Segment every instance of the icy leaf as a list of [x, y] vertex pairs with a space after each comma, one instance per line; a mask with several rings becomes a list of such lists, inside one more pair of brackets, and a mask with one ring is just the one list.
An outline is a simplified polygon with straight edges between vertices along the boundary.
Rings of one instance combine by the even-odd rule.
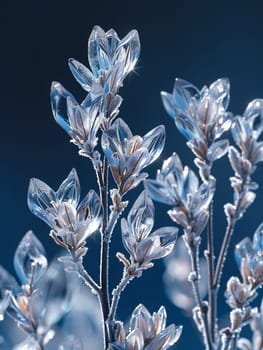
[[255, 232], [253, 236], [253, 247], [256, 254], [261, 258], [263, 258], [263, 223], [261, 223]]
[[82, 87], [85, 91], [89, 92], [93, 83], [95, 79], [93, 75], [88, 68], [81, 63], [76, 60], [72, 58], [70, 58], [68, 62], [69, 66], [70, 69], [74, 77], [77, 81]]
[[148, 132], [143, 138], [142, 147], [144, 147], [148, 150], [149, 154], [149, 164], [153, 162], [158, 158], [162, 151], [164, 147], [165, 141], [165, 129], [163, 125], [161, 125], [157, 127]]
[[41, 350], [42, 347], [41, 347], [37, 341], [37, 340], [30, 336], [28, 336], [23, 342], [17, 345], [12, 349], [15, 350]]
[[246, 237], [237, 244], [235, 248], [235, 258], [238, 265], [239, 267], [241, 263], [241, 261], [243, 258], [248, 260], [248, 261], [253, 257], [254, 253], [254, 251], [252, 243], [250, 239], [251, 238]]
[[56, 193], [46, 184], [40, 180], [34, 178], [31, 179], [29, 184], [27, 200], [29, 208], [33, 214], [39, 218], [44, 221], [51, 227], [53, 226], [54, 222], [54, 216], [49, 214], [48, 210], [52, 204], [49, 204], [56, 201]]
[[61, 201], [62, 202], [68, 202], [75, 206], [78, 204], [80, 196], [80, 185], [77, 173], [75, 169], [73, 168], [67, 177], [62, 183], [58, 189], [57, 193], [57, 200]]
[[150, 343], [150, 344], [145, 347], [145, 350], [159, 350], [166, 349], [171, 346], [177, 342], [182, 332], [182, 326], [177, 327], [173, 324], [172, 324], [166, 328], [157, 335]]
[[[116, 51], [117, 61], [120, 61], [120, 56], [123, 54], [122, 60], [125, 64], [124, 69], [124, 76], [126, 76], [129, 72], [133, 70], [139, 57], [140, 53], [140, 42], [138, 32], [135, 30], [133, 30], [127, 34], [120, 42]], [[124, 52], [122, 53], [120, 52], [124, 50]]]
[[129, 334], [126, 339], [126, 343], [125, 350], [143, 350], [144, 348], [144, 343], [143, 336], [140, 330], [138, 328], [129, 333]]
[[43, 327], [43, 329], [47, 330], [60, 320], [63, 315], [69, 311], [70, 302], [70, 298], [69, 287], [66, 275], [63, 264], [56, 261], [52, 262], [47, 271], [41, 280], [35, 293], [32, 295], [30, 305], [30, 313], [33, 320], [37, 321], [40, 327]]
[[41, 243], [33, 233], [32, 231], [28, 231], [23, 238], [17, 248], [14, 257], [14, 267], [17, 274], [23, 286], [27, 284], [31, 286], [35, 287], [38, 282], [47, 269], [47, 261], [45, 251], [43, 246]]
[[10, 291], [15, 295], [20, 292], [21, 292], [21, 289], [12, 275], [0, 265], [0, 292], [4, 292], [6, 290]]
[[4, 316], [5, 312], [9, 305], [11, 295], [11, 291], [9, 290], [1, 290], [0, 293], [0, 321], [2, 321], [4, 320]]
[[154, 223], [154, 206], [152, 201], [145, 191], [143, 191], [136, 200], [131, 209], [128, 215], [128, 222], [131, 229], [133, 233], [138, 241], [142, 240], [149, 235], [153, 227]]
[[210, 162], [212, 163], [216, 160], [221, 158], [222, 157], [226, 154], [228, 150], [229, 142], [227, 139], [224, 139], [213, 143], [209, 148], [207, 153], [207, 157]]
[[257, 135], [261, 135], [260, 134], [263, 130], [263, 99], [255, 99], [249, 103], [244, 113], [244, 118], [248, 120], [251, 124], [252, 128], [257, 132]]
[[57, 82], [53, 82], [51, 86], [51, 104], [53, 115], [57, 123], [68, 133], [70, 133], [71, 129], [68, 121], [67, 108], [67, 99], [70, 98], [76, 104], [78, 103], [77, 102], [71, 93], [64, 88], [61, 84]]
[[229, 94], [230, 87], [230, 83], [228, 78], [221, 78], [212, 83], [209, 88], [209, 94], [215, 99], [217, 103], [222, 104], [225, 109], [227, 109], [230, 99], [230, 92]]

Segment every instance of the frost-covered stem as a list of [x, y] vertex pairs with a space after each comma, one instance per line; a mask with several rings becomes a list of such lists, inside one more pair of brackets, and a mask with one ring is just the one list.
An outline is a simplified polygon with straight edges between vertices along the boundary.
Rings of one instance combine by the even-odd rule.
[[215, 334], [216, 330], [216, 298], [216, 294], [215, 289], [213, 285], [214, 273], [214, 250], [213, 227], [213, 202], [211, 202], [209, 208], [209, 218], [207, 232], [207, 250], [206, 254], [208, 270], [208, 301], [209, 305], [208, 314], [208, 320], [211, 332], [211, 337], [213, 344], [215, 344], [216, 336]]
[[212, 350], [214, 349], [209, 328], [207, 311], [207, 307], [202, 300], [201, 295], [200, 297], [199, 280], [200, 277], [198, 257], [199, 253], [199, 244], [197, 245], [191, 245], [190, 248], [189, 253], [191, 260], [191, 264], [192, 270], [189, 277], [189, 281], [191, 282], [193, 289], [196, 304], [198, 307], [200, 311], [200, 315], [202, 320], [203, 325], [202, 326], [202, 331], [206, 347], [207, 350]]
[[236, 332], [238, 331], [234, 332], [234, 334], [233, 334], [229, 343], [228, 350], [236, 350], [237, 348], [237, 342], [239, 338], [240, 332]]
[[109, 285], [108, 280], [109, 276], [108, 272], [109, 258], [109, 238], [107, 233], [108, 219], [108, 177], [109, 173], [108, 164], [106, 157], [104, 157], [103, 166], [101, 175], [100, 191], [101, 198], [103, 210], [103, 220], [101, 232], [101, 243], [100, 266], [100, 276], [101, 298], [101, 304], [103, 316], [104, 330], [104, 346], [106, 350], [108, 348], [109, 336], [107, 328], [106, 321], [108, 317], [109, 311]]
[[121, 293], [122, 293], [128, 284], [128, 283], [135, 277], [127, 273], [127, 271], [124, 271], [123, 276], [120, 282], [114, 290], [113, 289], [112, 296], [113, 296], [112, 299], [109, 316], [108, 318], [109, 324], [110, 326], [114, 321], [118, 305], [120, 298]]
[[99, 285], [95, 282], [85, 269], [82, 263], [78, 263], [78, 273], [80, 277], [90, 288], [95, 294], [99, 296], [100, 294], [100, 289]]
[[220, 281], [224, 264], [226, 257], [229, 245], [234, 229], [236, 223], [236, 219], [230, 219], [228, 223], [223, 242], [221, 248], [217, 263], [216, 268], [214, 279], [214, 289], [215, 287], [217, 292], [218, 292], [220, 285]]

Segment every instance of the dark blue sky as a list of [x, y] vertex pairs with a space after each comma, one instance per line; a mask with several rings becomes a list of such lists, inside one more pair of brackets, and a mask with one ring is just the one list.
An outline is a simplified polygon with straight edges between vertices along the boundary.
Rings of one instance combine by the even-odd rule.
[[[135, 73], [127, 79], [121, 93], [124, 99], [120, 115], [127, 121], [134, 132], [143, 134], [158, 124], [165, 124], [167, 128], [167, 144], [163, 157], [168, 157], [174, 150], [184, 155], [184, 162], [190, 165], [193, 157], [183, 144], [183, 140], [163, 110], [159, 94], [161, 90], [171, 91], [175, 77], [180, 77], [190, 81], [199, 87], [210, 83], [220, 77], [229, 77], [232, 85], [230, 110], [238, 114], [242, 113], [247, 103], [257, 97], [263, 98], [263, 25], [263, 6], [261, 1], [165, 1], [100, 1], [68, 0], [22, 1], [16, 0], [0, 4], [1, 72], [1, 145], [0, 149], [1, 163], [1, 228], [0, 263], [12, 270], [12, 255], [20, 239], [28, 229], [33, 229], [46, 247], [51, 257], [57, 249], [48, 236], [48, 228], [31, 215], [25, 203], [29, 177], [39, 177], [56, 188], [72, 168], [76, 167], [85, 192], [95, 186], [94, 177], [86, 160], [78, 157], [76, 148], [70, 144], [67, 136], [56, 124], [50, 111], [49, 90], [52, 79], [59, 81], [79, 98], [83, 97], [83, 93], [67, 68], [67, 58], [73, 57], [86, 64], [87, 39], [93, 26], [98, 24], [106, 30], [112, 27], [116, 29], [121, 37], [134, 28], [139, 31], [142, 46], [141, 57]], [[170, 322], [180, 323], [181, 316], [165, 297], [161, 285], [162, 262], [158, 262], [155, 270], [145, 273], [144, 277], [134, 282], [137, 288], [129, 287], [118, 314], [124, 319], [138, 302], [143, 302], [153, 311], [163, 304], [168, 308]], [[216, 168], [218, 176], [218, 212], [215, 217], [217, 246], [220, 246], [225, 224], [221, 205], [232, 197], [228, 182], [229, 168], [227, 161], [222, 160]], [[249, 211], [244, 222], [238, 226], [236, 242], [245, 235], [251, 234], [262, 220], [261, 203], [263, 199], [262, 190], [258, 190], [258, 201]], [[184, 345], [182, 340], [176, 349], [184, 349], [194, 339], [190, 324], [186, 322], [184, 339], [189, 342]], [[262, 167], [256, 176], [257, 181], [263, 184]], [[159, 221], [158, 226], [168, 224], [168, 218]], [[96, 252], [91, 252], [90, 259], [95, 259]]]

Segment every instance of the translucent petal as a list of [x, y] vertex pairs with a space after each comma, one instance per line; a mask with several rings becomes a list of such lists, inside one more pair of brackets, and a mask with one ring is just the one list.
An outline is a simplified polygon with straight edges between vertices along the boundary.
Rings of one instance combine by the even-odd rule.
[[229, 149], [229, 154], [228, 152], [229, 160], [233, 170], [235, 171], [235, 175], [240, 175], [242, 174], [241, 163], [241, 157], [238, 151], [232, 146], [230, 146]]
[[39, 327], [43, 327], [44, 330], [48, 330], [51, 326], [58, 322], [69, 310], [70, 304], [70, 291], [63, 264], [57, 261], [53, 261], [49, 267], [47, 271], [43, 277], [40, 281], [38, 288], [31, 298], [30, 306], [30, 313], [33, 320], [38, 321]]
[[235, 250], [235, 258], [238, 265], [239, 267], [243, 258], [250, 260], [254, 255], [254, 251], [252, 243], [250, 239], [251, 238], [246, 237], [236, 245]]
[[150, 160], [147, 165], [151, 164], [153, 162], [158, 158], [162, 151], [164, 147], [165, 141], [165, 129], [163, 125], [161, 125], [157, 127], [148, 132], [145, 136], [144, 134], [143, 141], [141, 147], [145, 147], [148, 151], [149, 152]]
[[175, 120], [175, 124], [179, 132], [188, 140], [194, 139], [196, 130], [195, 125], [192, 121], [192, 120], [187, 117], [183, 115], [176, 115]]
[[57, 191], [57, 200], [64, 202], [68, 201], [69, 202], [73, 205], [77, 206], [80, 196], [80, 185], [77, 173], [75, 169], [73, 168], [67, 177], [62, 183]]
[[139, 304], [135, 309], [132, 314], [130, 321], [130, 329], [132, 330], [139, 329], [141, 332], [143, 336], [144, 340], [147, 340], [154, 336], [154, 326], [151, 314], [149, 312], [145, 306], [141, 304]]
[[183, 113], [184, 115], [188, 115], [188, 109], [190, 104], [194, 102], [193, 101], [192, 99], [197, 100], [200, 98], [200, 93], [198, 89], [195, 86], [188, 82], [184, 80], [177, 78], [175, 80], [173, 91], [173, 98], [175, 106], [177, 111]]
[[164, 177], [168, 175], [169, 173], [173, 172], [178, 180], [181, 176], [183, 171], [183, 167], [181, 161], [179, 157], [176, 153], [173, 153], [171, 157], [170, 157], [164, 161], [162, 167], [161, 172]]
[[126, 249], [128, 253], [132, 256], [134, 255], [134, 251], [136, 246], [136, 239], [134, 235], [132, 233], [130, 227], [129, 227], [127, 222], [126, 219], [122, 218], [121, 221], [122, 240], [124, 248]]
[[148, 257], [149, 260], [158, 259], [162, 258], [170, 254], [174, 247], [177, 238], [178, 230], [176, 227], [163, 227], [158, 229], [153, 233], [152, 233], [150, 237], [153, 238], [158, 237], [159, 242], [157, 249], [154, 249]]
[[244, 118], [248, 120], [253, 128], [255, 130], [260, 134], [263, 130], [263, 99], [255, 99], [249, 103], [244, 113]]
[[99, 76], [101, 70], [107, 70], [111, 67], [111, 63], [110, 50], [108, 39], [103, 29], [99, 26], [95, 26], [92, 31], [89, 38], [88, 45], [88, 58], [91, 69], [94, 75], [97, 77]]
[[144, 343], [143, 336], [140, 330], [138, 329], [136, 329], [129, 333], [129, 334], [126, 339], [125, 348], [125, 350], [143, 350], [144, 348]]
[[156, 312], [154, 312], [152, 317], [154, 324], [155, 333], [157, 334], [164, 329], [166, 324], [167, 314], [164, 306], [161, 306], [156, 314]]
[[173, 118], [175, 117], [175, 107], [173, 101], [173, 95], [169, 93], [162, 91], [161, 94], [161, 98], [165, 109], [169, 116]]
[[119, 44], [120, 40], [118, 35], [115, 30], [111, 28], [106, 32], [106, 36], [108, 40], [110, 48], [111, 55], [113, 56], [113, 55]]
[[51, 86], [51, 104], [53, 115], [56, 121], [66, 132], [70, 134], [71, 129], [68, 121], [67, 108], [67, 100], [68, 96], [70, 98], [77, 104], [77, 102], [71, 93], [64, 88], [61, 84], [57, 82], [53, 82]]
[[212, 83], [209, 87], [209, 93], [216, 101], [218, 103], [223, 105], [224, 109], [227, 109], [230, 99], [230, 83], [228, 78], [221, 78]]
[[101, 215], [102, 206], [100, 198], [94, 190], [90, 190], [86, 196], [84, 198], [79, 205], [77, 210], [79, 222], [87, 219], [88, 218], [96, 218]]
[[175, 203], [175, 198], [174, 196], [168, 188], [162, 183], [158, 181], [154, 180], [146, 180], [144, 183], [145, 189], [150, 197], [154, 200], [168, 205], [174, 205]]
[[118, 61], [120, 58], [120, 51], [124, 50], [125, 54], [124, 61], [125, 66], [124, 67], [124, 76], [126, 76], [129, 72], [133, 70], [138, 59], [140, 54], [140, 42], [138, 32], [135, 30], [133, 30], [127, 34], [120, 42], [116, 51], [116, 57]]
[[54, 216], [49, 209], [51, 206], [51, 202], [56, 202], [56, 195], [54, 191], [46, 184], [40, 180], [34, 178], [30, 180], [28, 191], [27, 201], [29, 208], [33, 214], [45, 222], [52, 228], [54, 224]]
[[128, 215], [128, 224], [132, 227], [133, 233], [136, 237], [137, 242], [138, 241], [142, 240], [149, 235], [151, 231], [154, 224], [154, 206], [152, 201], [145, 191], [143, 191], [136, 200], [131, 209]]
[[14, 266], [16, 273], [20, 280], [23, 285], [30, 284], [34, 288], [39, 280], [45, 272], [47, 268], [47, 261], [45, 251], [43, 245], [33, 233], [32, 231], [28, 231], [23, 238], [17, 248], [14, 257]]
[[157, 335], [150, 343], [150, 344], [145, 347], [145, 350], [159, 350], [166, 349], [171, 346], [177, 342], [182, 332], [182, 326], [177, 327], [173, 324], [172, 324], [166, 328]]
[[262, 222], [256, 230], [253, 236], [253, 247], [256, 254], [261, 258], [263, 258], [263, 224]]
[[95, 79], [95, 78], [88, 68], [81, 63], [76, 60], [72, 58], [70, 58], [68, 62], [69, 66], [70, 69], [74, 77], [77, 81], [82, 87], [85, 91], [89, 92], [92, 85]]

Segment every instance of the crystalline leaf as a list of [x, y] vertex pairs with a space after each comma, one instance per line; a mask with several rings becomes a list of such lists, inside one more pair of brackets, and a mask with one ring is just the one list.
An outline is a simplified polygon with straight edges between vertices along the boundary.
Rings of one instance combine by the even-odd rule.
[[173, 91], [173, 98], [175, 106], [177, 110], [185, 115], [187, 115], [189, 106], [192, 102], [193, 100], [191, 99], [197, 99], [197, 101], [200, 97], [200, 93], [198, 89], [195, 86], [188, 82], [184, 80], [177, 78], [175, 80]]
[[163, 176], [167, 176], [169, 173], [173, 172], [178, 180], [180, 178], [183, 171], [183, 167], [181, 161], [179, 157], [176, 153], [173, 153], [172, 156], [165, 160], [163, 163], [161, 172]]
[[79, 201], [80, 195], [80, 185], [76, 170], [73, 168], [66, 179], [63, 181], [59, 188], [57, 192], [57, 199], [62, 202], [66, 202], [67, 201], [72, 203], [72, 205], [76, 205]]
[[217, 142], [214, 142], [209, 148], [207, 154], [208, 159], [211, 163], [218, 159], [219, 159], [224, 156], [227, 152], [228, 151], [229, 141], [226, 139], [224, 139]]
[[161, 94], [161, 98], [165, 109], [169, 116], [173, 118], [175, 117], [175, 109], [173, 101], [173, 95], [164, 91], [162, 91]]
[[143, 336], [140, 330], [138, 329], [136, 329], [129, 333], [129, 334], [126, 339], [125, 350], [143, 350], [144, 348], [144, 343]]
[[178, 194], [180, 195], [182, 200], [186, 201], [188, 196], [188, 194], [193, 194], [198, 190], [199, 182], [197, 177], [193, 171], [187, 167], [185, 167], [183, 172], [183, 176], [182, 183], [180, 183], [179, 181], [178, 186], [180, 186], [180, 191], [182, 191]]
[[145, 189], [150, 197], [154, 200], [168, 205], [174, 205], [175, 201], [174, 197], [166, 186], [162, 183], [158, 181], [154, 180], [146, 180], [144, 183]]
[[247, 209], [250, 205], [254, 202], [256, 195], [255, 193], [251, 191], [247, 191], [244, 196], [243, 196], [240, 204], [240, 208], [243, 210]]
[[57, 261], [52, 262], [47, 271], [43, 277], [40, 281], [38, 288], [31, 298], [30, 306], [29, 304], [31, 317], [41, 326], [46, 330], [56, 323], [69, 311], [70, 303], [70, 294], [69, 287], [66, 275], [63, 264]]
[[237, 348], [241, 350], [253, 350], [252, 344], [251, 343], [248, 339], [244, 338], [240, 338], [239, 340], [238, 338], [237, 344]]
[[23, 285], [29, 284], [30, 285], [35, 286], [36, 284], [45, 272], [47, 268], [47, 261], [45, 252], [44, 248], [42, 244], [33, 233], [32, 231], [28, 231], [18, 246], [15, 253], [14, 258], [14, 267], [18, 277]]
[[189, 118], [182, 115], [177, 115], [175, 119], [175, 124], [179, 132], [188, 140], [194, 139], [195, 137], [195, 126], [193, 122]]
[[108, 40], [109, 46], [112, 57], [119, 44], [120, 40], [118, 35], [116, 31], [115, 30], [111, 28], [106, 32], [106, 36]]
[[172, 324], [166, 328], [157, 335], [156, 336], [150, 343], [150, 344], [145, 347], [145, 350], [158, 350], [167, 349], [167, 347], [171, 346], [177, 342], [181, 334], [182, 330], [182, 326], [177, 327], [173, 324]]
[[234, 170], [236, 175], [242, 174], [241, 173], [241, 158], [239, 152], [232, 146], [229, 147], [229, 152], [228, 157], [229, 155], [229, 160], [233, 170]]
[[88, 68], [81, 63], [76, 60], [72, 58], [70, 58], [68, 62], [70, 70], [77, 81], [82, 87], [85, 91], [89, 92], [93, 82], [95, 78]]
[[229, 94], [230, 87], [230, 83], [228, 78], [221, 78], [212, 83], [209, 88], [209, 93], [216, 101], [218, 103], [223, 105], [224, 109], [227, 109], [230, 99], [230, 92]]
[[97, 77], [99, 76], [101, 70], [107, 70], [111, 67], [111, 63], [110, 50], [108, 39], [103, 29], [99, 26], [95, 26], [89, 38], [88, 45], [88, 58], [91, 69], [94, 75]]
[[156, 312], [154, 312], [152, 317], [154, 325], [154, 329], [156, 330], [156, 333], [158, 333], [164, 329], [166, 324], [167, 314], [164, 306], [161, 306], [156, 314]]
[[151, 333], [153, 330], [153, 323], [151, 317], [151, 315], [148, 310], [143, 304], [139, 304], [134, 310], [131, 317], [129, 325], [131, 330], [140, 329], [144, 338], [144, 339], [149, 338], [151, 337]]
[[78, 217], [80, 221], [85, 220], [88, 218], [94, 218], [99, 217], [102, 209], [102, 206], [100, 198], [94, 190], [90, 190], [88, 193], [81, 202], [78, 207]]
[[10, 291], [15, 295], [20, 292], [21, 292], [21, 289], [12, 275], [7, 272], [0, 264], [0, 292], [5, 291], [3, 290], [8, 290]]
[[148, 236], [152, 229], [154, 222], [154, 206], [152, 201], [145, 191], [143, 191], [136, 200], [131, 209], [128, 215], [128, 219], [129, 225], [133, 228], [133, 232], [136, 236], [138, 240], [141, 240]]
[[232, 136], [236, 144], [240, 147], [242, 147], [242, 145], [252, 134], [252, 130], [250, 125], [249, 124], [244, 118], [240, 117], [236, 117], [236, 118], [233, 124], [232, 125], [231, 132], [232, 130]]
[[123, 73], [124, 68], [122, 64], [120, 63], [118, 64], [116, 64], [113, 69], [109, 71], [105, 80], [106, 80], [104, 87], [104, 91], [108, 98], [110, 93], [115, 94], [117, 93], [119, 89], [122, 84], [124, 72]]
[[33, 214], [45, 222], [51, 227], [52, 227], [54, 223], [53, 221], [54, 217], [51, 212], [48, 211], [51, 206], [51, 202], [56, 202], [56, 195], [54, 191], [46, 184], [40, 180], [34, 178], [30, 180], [28, 191], [27, 201], [29, 208]]
[[256, 129], [259, 135], [262, 132], [263, 128], [263, 99], [255, 99], [249, 103], [244, 113], [244, 118], [251, 122], [251, 125], [255, 131]]
[[162, 151], [164, 147], [165, 141], [165, 129], [163, 125], [161, 125], [157, 127], [148, 132], [143, 138], [142, 147], [144, 147], [148, 150], [150, 158], [150, 160], [149, 164], [153, 162], [158, 158]]
[[150, 260], [163, 258], [164, 257], [171, 253], [174, 247], [177, 237], [178, 229], [174, 227], [163, 227], [159, 229], [158, 229], [153, 233], [151, 234], [151, 238], [159, 237], [158, 238], [158, 244], [157, 249], [153, 250], [149, 258]]
[[251, 238], [246, 237], [236, 245], [235, 250], [235, 258], [238, 265], [239, 267], [243, 258], [250, 260], [254, 255], [254, 251], [252, 243], [250, 239]]
[[77, 104], [77, 102], [71, 93], [64, 88], [61, 84], [57, 82], [53, 82], [51, 86], [51, 104], [53, 115], [57, 123], [68, 133], [70, 133], [71, 129], [69, 125], [67, 111], [67, 100], [68, 96], [70, 98]]
[[253, 247], [255, 252], [259, 257], [263, 257], [263, 223], [261, 223], [255, 232], [253, 236]]
[[125, 54], [124, 60], [125, 66], [124, 75], [126, 76], [129, 72], [133, 70], [138, 59], [140, 54], [140, 42], [138, 32], [135, 30], [133, 30], [127, 34], [120, 42], [116, 51], [116, 54], [119, 60], [120, 52], [120, 51], [124, 50]]

